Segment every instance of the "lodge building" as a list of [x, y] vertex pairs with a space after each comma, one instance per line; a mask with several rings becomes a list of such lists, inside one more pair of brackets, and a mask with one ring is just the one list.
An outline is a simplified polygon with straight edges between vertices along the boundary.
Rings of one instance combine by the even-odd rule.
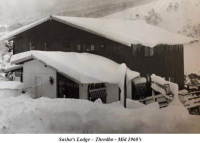
[[[184, 86], [184, 54], [183, 45], [195, 41], [195, 39], [186, 37], [168, 32], [159, 28], [152, 26], [140, 21], [127, 20], [107, 19], [83, 18], [79, 18], [59, 16], [51, 16], [35, 22], [16, 30], [2, 37], [1, 40], [13, 40], [13, 55], [31, 50], [50, 51], [54, 51], [73, 52], [82, 53], [84, 52], [102, 56], [120, 64], [125, 63], [131, 70], [139, 72], [141, 77], [146, 77], [147, 81], [150, 80], [150, 75], [155, 74], [178, 84], [181, 90]], [[63, 79], [62, 75], [58, 75], [58, 78]]]

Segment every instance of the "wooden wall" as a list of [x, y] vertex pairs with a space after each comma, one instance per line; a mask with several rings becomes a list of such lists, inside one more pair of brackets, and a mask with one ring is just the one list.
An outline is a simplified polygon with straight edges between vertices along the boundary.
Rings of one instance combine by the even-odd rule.
[[[141, 45], [134, 45], [131, 47], [118, 43], [96, 35], [78, 29], [56, 21], [52, 20], [53, 21], [48, 21], [33, 28], [16, 36], [16, 39], [14, 39], [14, 54], [30, 50], [30, 46], [29, 43], [31, 42], [35, 50], [45, 50], [44, 42], [46, 43], [46, 47], [48, 51], [55, 51], [78, 52], [87, 52], [103, 56], [115, 61], [118, 63], [125, 63], [132, 70], [140, 72], [141, 76], [145, 76], [148, 74], [150, 75], [154, 73], [157, 75], [164, 77], [170, 77], [174, 76], [175, 82], [179, 84], [180, 88], [183, 88], [184, 80], [183, 45], [176, 45], [172, 46], [166, 45], [159, 45], [154, 48], [154, 56], [150, 57], [144, 57], [144, 51], [145, 47]], [[95, 45], [95, 51], [82, 51], [84, 50], [78, 51], [77, 48], [77, 44], [84, 44], [88, 45], [93, 44]], [[105, 44], [105, 48], [101, 48], [101, 44]], [[66, 46], [66, 43], [69, 43], [69, 47]]]

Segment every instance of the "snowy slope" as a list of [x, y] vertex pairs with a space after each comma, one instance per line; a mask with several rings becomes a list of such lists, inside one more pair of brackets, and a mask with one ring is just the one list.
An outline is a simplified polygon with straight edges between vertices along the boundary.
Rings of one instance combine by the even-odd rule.
[[[162, 19], [162, 20], [157, 26], [166, 30], [177, 33], [177, 32], [185, 30], [189, 32], [193, 26], [200, 24], [200, 0], [161, 0], [153, 2], [152, 2], [148, 4], [141, 6], [128, 9], [121, 12], [106, 16], [105, 18], [133, 19], [137, 19], [136, 14], [140, 14], [139, 15], [138, 19], [146, 21], [145, 20], [145, 16], [147, 16], [149, 11], [151, 11], [151, 9], [153, 9], [159, 14]], [[184, 35], [188, 35], [188, 33], [183, 33]], [[200, 32], [199, 35], [200, 37]]]
[[144, 106], [138, 103], [129, 101], [127, 103], [133, 105], [127, 105], [132, 109], [126, 109], [120, 106], [119, 102], [111, 104], [102, 104], [99, 101], [95, 103], [86, 100], [64, 99], [50, 99], [46, 98], [32, 99], [26, 95], [22, 95], [18, 97], [8, 97], [0, 100], [0, 116], [1, 114], [0, 123], [0, 133], [200, 133], [200, 116], [192, 116], [185, 112], [185, 108], [181, 106], [174, 106], [168, 107], [164, 109], [159, 109], [158, 103], [151, 104]]

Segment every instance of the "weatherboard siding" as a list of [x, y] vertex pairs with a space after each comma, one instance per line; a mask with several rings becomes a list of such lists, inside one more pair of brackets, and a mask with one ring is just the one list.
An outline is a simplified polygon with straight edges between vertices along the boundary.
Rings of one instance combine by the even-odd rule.
[[[155, 47], [155, 52], [153, 57], [144, 57], [144, 46], [138, 45], [134, 45], [130, 47], [108, 39], [87, 32], [67, 25], [53, 20], [42, 23], [39, 25], [16, 36], [14, 40], [14, 54], [19, 53], [30, 50], [29, 45], [30, 42], [33, 43], [35, 50], [45, 50], [44, 42], [46, 45], [46, 50], [51, 51], [79, 52], [87, 52], [103, 56], [112, 60], [118, 63], [125, 63], [131, 70], [140, 72], [141, 76], [145, 76], [148, 74], [150, 75], [154, 73], [157, 75], [164, 77], [175, 77], [175, 82], [179, 84], [180, 88], [183, 88], [184, 80], [183, 45], [176, 45], [172, 46], [166, 45], [159, 45]], [[95, 51], [89, 51], [77, 50], [77, 44], [87, 44], [85, 45], [94, 44], [95, 46]], [[69, 48], [64, 45], [64, 43], [69, 43]], [[105, 48], [101, 48], [101, 44], [105, 44]]]

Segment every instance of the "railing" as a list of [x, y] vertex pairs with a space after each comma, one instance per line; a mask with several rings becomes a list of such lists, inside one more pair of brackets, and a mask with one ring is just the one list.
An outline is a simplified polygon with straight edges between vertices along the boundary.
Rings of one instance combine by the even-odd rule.
[[194, 85], [190, 84], [186, 84], [184, 85], [188, 87], [186, 88], [189, 92], [189, 93], [193, 92], [200, 91], [200, 85]]

